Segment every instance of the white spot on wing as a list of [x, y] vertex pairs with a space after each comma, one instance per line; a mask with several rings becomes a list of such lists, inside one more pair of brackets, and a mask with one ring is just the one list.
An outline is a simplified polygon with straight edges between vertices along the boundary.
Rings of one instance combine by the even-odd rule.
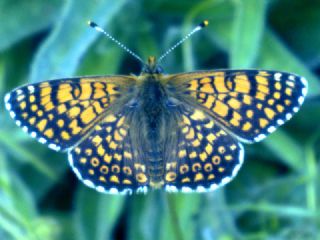
[[271, 126], [266, 130], [270, 133], [271, 133], [275, 131], [277, 129], [273, 126]]
[[104, 193], [106, 192], [105, 188], [101, 186], [97, 186], [95, 189], [99, 192]]
[[56, 151], [59, 151], [61, 148], [55, 144], [52, 144], [52, 143], [48, 145], [48, 147]]
[[92, 181], [91, 181], [87, 179], [83, 180], [83, 183], [87, 186], [91, 188], [95, 188], [95, 186]]
[[109, 193], [112, 194], [117, 194], [120, 192], [115, 188], [110, 188]]
[[10, 93], [7, 93], [5, 96], [4, 101], [7, 102], [10, 100], [10, 95], [11, 97]]
[[196, 189], [196, 192], [201, 192], [199, 193], [207, 192], [207, 189], [206, 188], [202, 186], [198, 186]]
[[14, 119], [16, 115], [13, 111], [10, 111], [10, 115], [12, 119], [13, 118]]
[[46, 139], [42, 138], [39, 138], [39, 142], [43, 144], [47, 143], [46, 142]]
[[36, 137], [36, 132], [31, 132], [30, 135], [33, 139], [34, 138]]
[[306, 87], [302, 89], [302, 92], [303, 96], [306, 96], [307, 92], [307, 88]]
[[284, 124], [284, 121], [282, 119], [278, 119], [277, 122], [278, 125], [280, 125]]
[[306, 86], [308, 85], [308, 84], [307, 80], [303, 77], [301, 79], [302, 84]]
[[289, 77], [289, 80], [293, 80], [294, 81], [295, 80], [295, 76], [293, 75], [289, 75], [288, 79]]
[[166, 191], [169, 192], [176, 192], [179, 190], [175, 187], [177, 186], [170, 185], [166, 185], [165, 188]]
[[301, 106], [304, 101], [304, 97], [300, 96], [298, 99], [299, 104], [300, 104]]
[[25, 126], [22, 127], [23, 132], [27, 133], [28, 132], [28, 128]]
[[193, 190], [189, 187], [184, 187], [186, 186], [182, 187], [181, 191], [187, 193], [193, 192], [191, 191]]
[[291, 113], [287, 113], [286, 115], [286, 119], [289, 120], [292, 118], [292, 114]]
[[281, 79], [282, 73], [278, 73], [280, 72], [274, 74], [274, 78], [275, 80], [280, 81]]
[[29, 93], [34, 93], [35, 89], [34, 86], [30, 85], [29, 87], [28, 85], [28, 89]]
[[10, 103], [6, 103], [5, 106], [8, 111], [12, 110], [11, 109], [11, 104]]
[[253, 139], [257, 142], [260, 141], [266, 137], [266, 135], [265, 134], [261, 134], [259, 135]]
[[232, 180], [230, 177], [226, 177], [222, 179], [221, 184], [224, 185], [228, 183]]
[[209, 191], [214, 191], [220, 187], [216, 184], [212, 184], [209, 189], [211, 190]]

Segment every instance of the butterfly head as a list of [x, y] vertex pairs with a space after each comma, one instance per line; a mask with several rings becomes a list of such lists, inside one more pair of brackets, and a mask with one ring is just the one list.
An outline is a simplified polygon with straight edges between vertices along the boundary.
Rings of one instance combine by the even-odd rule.
[[142, 74], [161, 74], [163, 73], [163, 69], [162, 68], [157, 62], [156, 58], [154, 56], [150, 56], [147, 61], [147, 62], [144, 66], [142, 70]]

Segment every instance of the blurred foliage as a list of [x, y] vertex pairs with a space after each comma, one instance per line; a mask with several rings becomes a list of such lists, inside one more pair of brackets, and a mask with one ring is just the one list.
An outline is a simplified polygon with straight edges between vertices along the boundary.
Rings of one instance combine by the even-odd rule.
[[159, 55], [204, 18], [210, 21], [209, 27], [189, 40], [172, 54], [167, 57], [163, 67], [170, 73], [200, 69], [229, 68], [259, 68], [291, 71], [306, 77], [310, 87], [307, 100], [299, 113], [287, 124], [262, 143], [246, 147], [246, 161], [239, 174], [233, 182], [213, 193], [201, 194], [169, 194], [158, 191], [144, 195], [124, 196], [112, 196], [100, 194], [83, 186], [76, 178], [68, 166], [66, 154], [55, 153], [25, 135], [10, 119], [1, 102], [0, 129], [0, 239], [79, 239], [83, 240], [124, 239], [212, 239], [222, 240], [243, 239], [320, 239], [320, 217], [319, 151], [320, 129], [318, 125], [320, 117], [319, 87], [320, 65], [320, 2], [309, 0], [304, 1], [296, 0], [269, 1], [265, 0], [205, 0], [201, 1], [177, 0], [130, 1], [92, 0], [43, 1], [39, 0], [0, 0], [0, 95], [2, 100], [6, 92], [19, 85], [41, 80], [78, 75], [119, 74], [139, 73], [140, 65], [116, 45], [86, 26], [86, 21], [92, 18], [129, 47], [145, 58], [149, 55]]

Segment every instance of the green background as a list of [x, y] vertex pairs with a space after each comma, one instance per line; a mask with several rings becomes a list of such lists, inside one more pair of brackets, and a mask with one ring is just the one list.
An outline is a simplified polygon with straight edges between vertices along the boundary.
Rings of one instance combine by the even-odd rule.
[[168, 0], [137, 1], [121, 0], [114, 1], [88, 0], [49, 1], [35, 0], [0, 0], [0, 95], [2, 100], [5, 93], [20, 85], [43, 80], [81, 75], [140, 73], [140, 64], [116, 45], [86, 26], [87, 19], [94, 20], [144, 59], [151, 55], [159, 56], [201, 21], [208, 18], [210, 25], [176, 50], [163, 61], [163, 68], [169, 73], [204, 69], [227, 68], [257, 68], [290, 71], [306, 77], [309, 84], [308, 96], [301, 110], [292, 120], [261, 143], [246, 146], [245, 162], [237, 177], [228, 185], [212, 193], [200, 194], [168, 194], [162, 191], [152, 192], [145, 195], [115, 196], [100, 194], [86, 187], [78, 181], [68, 165], [66, 154], [53, 152], [26, 135], [12, 122], [1, 99], [0, 126], [0, 239], [79, 239], [83, 240], [124, 239], [213, 239], [221, 240], [242, 239], [320, 239], [319, 148], [320, 130], [319, 126], [320, 112], [319, 92], [320, 60], [320, 1], [282, 0], [277, 1], [253, 0], [212, 0], [208, 1]]

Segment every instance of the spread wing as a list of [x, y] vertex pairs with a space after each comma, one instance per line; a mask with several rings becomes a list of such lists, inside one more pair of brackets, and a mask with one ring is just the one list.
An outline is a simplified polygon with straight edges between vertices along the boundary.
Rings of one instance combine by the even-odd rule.
[[[137, 109], [124, 106], [119, 112], [108, 114], [94, 129], [87, 138], [74, 148], [69, 151], [69, 162], [77, 176], [88, 186], [102, 192], [114, 194], [121, 193], [146, 192], [151, 186], [157, 188], [164, 188], [168, 191], [199, 191], [212, 191], [230, 181], [237, 173], [243, 161], [243, 149], [240, 143], [218, 126], [211, 116], [200, 110], [189, 107], [180, 102], [177, 106], [167, 107], [167, 113], [161, 117], [165, 117], [165, 126], [161, 127], [160, 140], [155, 147], [156, 151], [150, 146], [151, 140], [144, 131], [148, 130], [141, 126], [141, 122], [138, 116]], [[159, 171], [152, 171], [157, 167]], [[155, 178], [158, 182], [152, 182]], [[158, 162], [158, 158], [163, 159]], [[162, 166], [157, 165], [161, 162]]]
[[201, 107], [217, 121], [222, 128], [239, 139], [245, 142], [256, 142], [261, 140], [274, 130], [292, 117], [299, 109], [305, 98], [307, 91], [307, 81], [303, 78], [293, 74], [283, 72], [251, 70], [223, 70], [219, 71], [208, 71], [171, 75], [166, 81], [173, 94], [185, 100], [189, 99], [189, 103], [196, 107]]
[[167, 157], [166, 165], [165, 167], [166, 171], [164, 177], [166, 190], [170, 192], [180, 191], [187, 192], [195, 191], [199, 192], [212, 191], [229, 182], [236, 176], [243, 162], [244, 151], [242, 146], [239, 142], [220, 127], [214, 119], [203, 111], [189, 106], [181, 106], [177, 108], [177, 127], [176, 132], [172, 133], [177, 136], [175, 143], [167, 147], [166, 152], [173, 157]]
[[15, 120], [16, 124], [40, 142], [57, 151], [64, 150], [73, 146], [80, 141], [89, 133], [92, 128], [103, 116], [105, 112], [115, 100], [122, 98], [127, 89], [135, 83], [134, 79], [124, 76], [104, 76], [102, 77], [85, 77], [54, 80], [27, 85], [16, 89], [6, 95], [5, 100], [6, 107], [10, 112], [11, 117]]
[[69, 162], [73, 170], [79, 178], [88, 186], [95, 189], [100, 192], [115, 194], [130, 194], [134, 192], [147, 192], [149, 185], [149, 177], [147, 170], [145, 155], [138, 150], [142, 148], [141, 137], [134, 138], [140, 131], [134, 123], [138, 123], [138, 119], [134, 116], [135, 112], [124, 106], [118, 113], [111, 113], [105, 116], [100, 123], [96, 125], [90, 135], [76, 147], [69, 151]]

